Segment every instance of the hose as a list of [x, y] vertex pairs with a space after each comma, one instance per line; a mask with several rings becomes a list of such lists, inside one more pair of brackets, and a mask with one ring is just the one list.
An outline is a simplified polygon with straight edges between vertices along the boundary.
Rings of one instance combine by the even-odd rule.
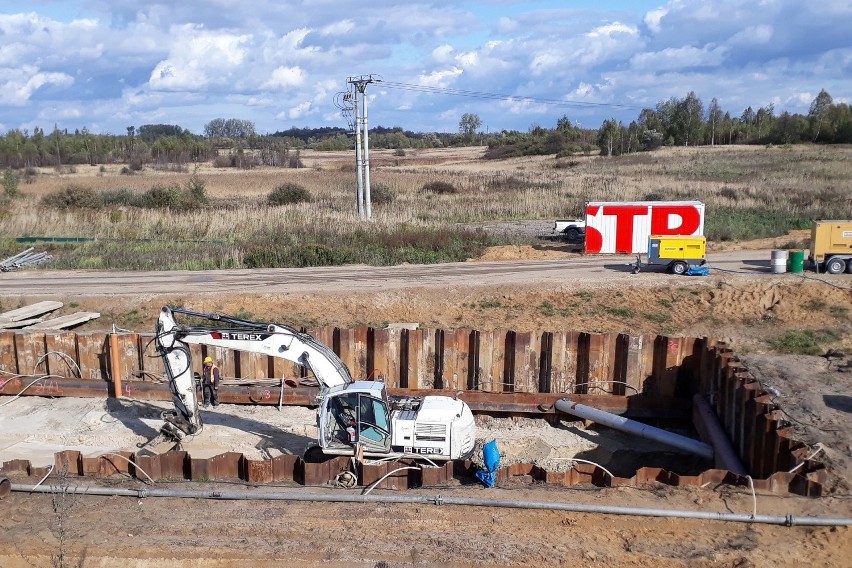
[[787, 526], [852, 526], [852, 518], [781, 515], [757, 515], [681, 510], [582, 504], [471, 498], [461, 497], [388, 495], [364, 495], [321, 493], [265, 492], [230, 492], [191, 490], [178, 490], [147, 488], [133, 489], [112, 488], [95, 486], [66, 488], [14, 484], [11, 491], [25, 492], [52, 493], [63, 491], [80, 495], [123, 496], [138, 498], [153, 497], [229, 500], [276, 500], [306, 502], [370, 503], [423, 504], [469, 506], [544, 510], [653, 517], [677, 518], [767, 524]]

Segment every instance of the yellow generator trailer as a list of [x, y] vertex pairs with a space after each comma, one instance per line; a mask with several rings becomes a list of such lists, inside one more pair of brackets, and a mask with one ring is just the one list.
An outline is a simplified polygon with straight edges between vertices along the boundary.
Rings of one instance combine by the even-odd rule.
[[[649, 243], [646, 266], [662, 266], [671, 273], [680, 275], [687, 274], [696, 274], [707, 275], [708, 269], [704, 266], [706, 262], [706, 238], [702, 236], [652, 235], [649, 239]], [[637, 257], [634, 273], [639, 271], [641, 259]]]
[[823, 271], [832, 274], [836, 274], [844, 272], [852, 273], [852, 221], [821, 220], [814, 222], [812, 228], [809, 260], [813, 263], [818, 272]]

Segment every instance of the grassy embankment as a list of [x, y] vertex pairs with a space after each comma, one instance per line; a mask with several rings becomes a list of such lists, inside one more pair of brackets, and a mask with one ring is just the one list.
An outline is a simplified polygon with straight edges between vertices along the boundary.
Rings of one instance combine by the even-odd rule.
[[[305, 153], [306, 168], [241, 170], [201, 167], [196, 175], [203, 181], [205, 201], [157, 209], [149, 198], [154, 187], [187, 192], [193, 173], [146, 169], [135, 175], [120, 175], [121, 167], [77, 167], [77, 172], [61, 174], [45, 168], [33, 182], [19, 186], [22, 197], [0, 204], [0, 255], [7, 256], [23, 249], [13, 238], [28, 236], [97, 238], [98, 242], [36, 245], [55, 254], [50, 268], [193, 269], [275, 266], [308, 266], [361, 263], [374, 265], [455, 261], [477, 256], [487, 245], [532, 243], [532, 238], [519, 235], [490, 235], [466, 227], [487, 221], [546, 219], [582, 214], [584, 202], [654, 199], [700, 200], [707, 204], [705, 234], [712, 240], [737, 240], [784, 235], [789, 229], [808, 228], [813, 218], [852, 218], [848, 181], [852, 175], [852, 148], [796, 145], [788, 148], [667, 148], [651, 153], [612, 158], [596, 157], [530, 157], [491, 161], [478, 160], [483, 152], [472, 149], [452, 149], [411, 152], [399, 158], [386, 151], [373, 153], [371, 181], [389, 187], [395, 196], [390, 203], [374, 205], [374, 221], [362, 224], [354, 213], [355, 173], [349, 153]], [[90, 208], [60, 208], [43, 200], [74, 186], [108, 199]], [[310, 192], [313, 201], [281, 206], [268, 206], [265, 196], [282, 183], [300, 184]], [[439, 194], [422, 191], [428, 182], [449, 182], [457, 192]]]

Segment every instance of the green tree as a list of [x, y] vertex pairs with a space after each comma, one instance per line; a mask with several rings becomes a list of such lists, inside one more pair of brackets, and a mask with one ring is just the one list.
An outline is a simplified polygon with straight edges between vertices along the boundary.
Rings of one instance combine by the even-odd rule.
[[600, 151], [602, 155], [612, 156], [619, 136], [619, 126], [615, 119], [610, 119], [604, 121], [598, 132], [597, 141]]
[[5, 195], [10, 198], [18, 197], [19, 193], [19, 179], [17, 175], [8, 168], [4, 172], [2, 182]]
[[812, 139], [815, 143], [819, 137], [823, 122], [827, 115], [833, 103], [832, 96], [822, 89], [810, 105], [808, 117], [813, 135]]
[[716, 133], [722, 121], [724, 116], [717, 99], [714, 97], [711, 101], [707, 113], [707, 121], [710, 131], [710, 143], [712, 147], [716, 142]]
[[459, 131], [467, 141], [468, 143], [472, 143], [474, 136], [480, 127], [481, 125], [481, 119], [477, 114], [469, 113], [464, 113], [461, 118], [459, 124]]

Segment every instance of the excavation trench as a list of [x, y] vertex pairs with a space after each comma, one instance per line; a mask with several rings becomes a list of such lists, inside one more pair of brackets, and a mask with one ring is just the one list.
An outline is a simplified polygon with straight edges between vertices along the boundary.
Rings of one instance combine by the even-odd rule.
[[[652, 482], [678, 485], [753, 484], [757, 490], [822, 495], [828, 471], [794, 435], [767, 393], [725, 344], [704, 338], [681, 338], [573, 333], [457, 330], [389, 330], [355, 328], [306, 330], [334, 349], [356, 376], [385, 381], [391, 394], [447, 394], [465, 399], [477, 415], [478, 447], [471, 460], [424, 468], [399, 469], [400, 463], [366, 463], [355, 469], [358, 484], [394, 489], [476, 482], [472, 474], [481, 467], [480, 445], [495, 438], [501, 453], [500, 483], [533, 481], [562, 486], [585, 484], [608, 486]], [[205, 430], [180, 450], [152, 456], [136, 452], [137, 446], [156, 435], [159, 413], [171, 406], [159, 359], [151, 357], [150, 336], [139, 334], [0, 332], [0, 404], [4, 404], [0, 475], [41, 477], [55, 470], [96, 478], [122, 474], [151, 479], [240, 479], [253, 483], [287, 482], [323, 486], [352, 465], [347, 457], [307, 464], [298, 456], [315, 435], [312, 405], [316, 393], [301, 367], [265, 356], [192, 346], [194, 364], [210, 354], [220, 362], [226, 382], [220, 396], [225, 404], [204, 414]], [[556, 402], [564, 399], [678, 434], [713, 447], [712, 455], [691, 452], [558, 411]], [[73, 417], [72, 426], [58, 419], [60, 407]], [[25, 423], [36, 429], [42, 416], [41, 433], [23, 431]]]

